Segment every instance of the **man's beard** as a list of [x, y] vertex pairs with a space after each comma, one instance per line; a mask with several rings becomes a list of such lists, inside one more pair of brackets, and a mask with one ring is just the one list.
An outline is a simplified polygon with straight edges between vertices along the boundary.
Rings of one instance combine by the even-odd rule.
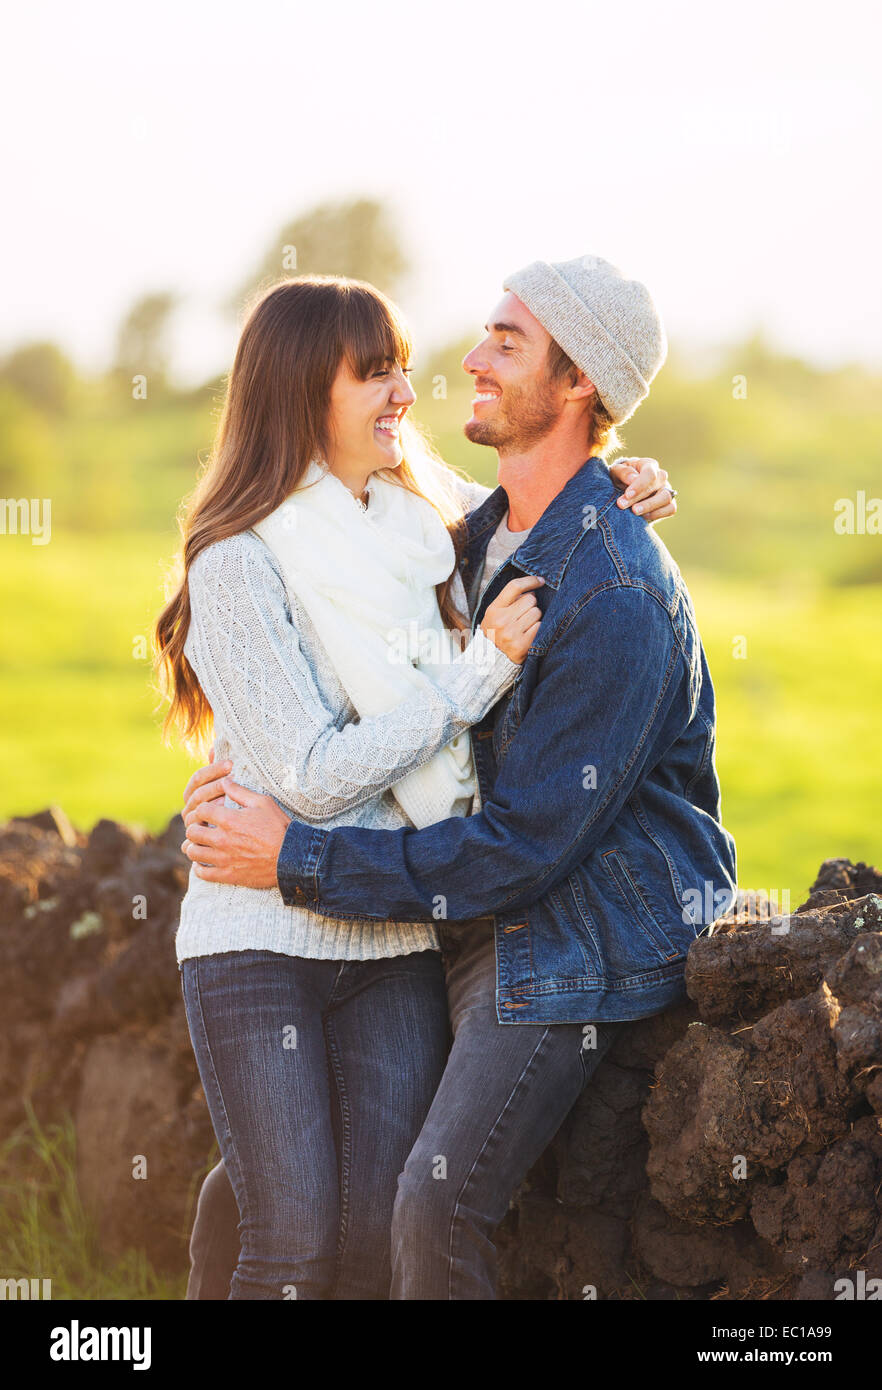
[[508, 387], [499, 401], [494, 418], [486, 421], [478, 420], [469, 421], [465, 427], [465, 435], [471, 442], [510, 452], [523, 452], [543, 438], [557, 422], [563, 406], [553, 399], [553, 386], [549, 382], [542, 387]]

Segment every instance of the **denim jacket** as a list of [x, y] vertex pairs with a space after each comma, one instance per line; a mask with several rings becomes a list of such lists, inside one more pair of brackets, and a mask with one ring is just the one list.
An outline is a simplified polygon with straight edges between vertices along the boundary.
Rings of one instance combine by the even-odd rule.
[[[283, 899], [336, 916], [459, 921], [490, 914], [495, 920], [498, 1019], [502, 1023], [623, 1021], [656, 1013], [685, 997], [684, 968], [687, 949], [701, 929], [728, 908], [735, 890], [735, 842], [722, 825], [716, 768], [714, 693], [688, 590], [672, 558], [651, 527], [615, 503], [618, 494], [603, 461], [592, 458], [571, 478], [489, 584], [473, 617], [473, 628], [506, 582], [524, 572], [546, 580], [534, 593], [544, 615], [538, 633], [511, 691], [471, 730], [482, 810], [417, 830], [324, 829], [291, 821], [276, 866]], [[467, 518], [468, 540], [462, 566], [467, 587], [509, 502], [500, 486]]]

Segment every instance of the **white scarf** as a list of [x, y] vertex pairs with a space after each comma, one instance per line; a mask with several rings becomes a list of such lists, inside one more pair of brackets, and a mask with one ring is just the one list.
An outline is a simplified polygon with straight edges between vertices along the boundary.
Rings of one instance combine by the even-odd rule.
[[[339, 678], [361, 719], [382, 714], [406, 700], [416, 700], [459, 650], [442, 622], [434, 586], [449, 577], [455, 562], [454, 546], [441, 516], [426, 499], [374, 473], [369, 481], [367, 510], [342, 482], [322, 465], [311, 463], [300, 486], [269, 516], [253, 528], [279, 559], [288, 591], [305, 608]], [[396, 800], [418, 829], [451, 816], [468, 814], [475, 784], [468, 730], [463, 732], [391, 788]]]

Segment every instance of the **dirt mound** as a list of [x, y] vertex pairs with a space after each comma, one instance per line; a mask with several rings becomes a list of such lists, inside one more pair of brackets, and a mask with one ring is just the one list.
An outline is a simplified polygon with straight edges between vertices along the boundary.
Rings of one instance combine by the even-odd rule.
[[[791, 916], [759, 918], [749, 903], [693, 944], [686, 971], [690, 1003], [660, 1016], [627, 1026], [520, 1194], [500, 1234], [500, 1278], [505, 1297], [519, 1299], [770, 1297], [830, 1298], [837, 1278], [882, 1274], [882, 876], [869, 866], [831, 859], [824, 864], [807, 901]], [[0, 965], [4, 982], [4, 1024], [0, 1048], [0, 1134], [7, 1135], [24, 1119], [26, 1100], [44, 1122], [72, 1112], [77, 1130], [79, 1183], [109, 1256], [139, 1245], [162, 1271], [182, 1270], [195, 1193], [213, 1151], [213, 1137], [189, 1043], [174, 953], [174, 932], [189, 865], [178, 849], [184, 832], [178, 817], [158, 839], [105, 820], [84, 837], [54, 808], [0, 827]]]
[[692, 947], [687, 977], [689, 992], [705, 1022], [694, 1023], [664, 1057], [643, 1117], [651, 1141], [647, 1167], [652, 1195], [672, 1217], [690, 1223], [731, 1224], [745, 1219], [780, 1258], [783, 1270], [799, 1270], [807, 1288], [817, 1290], [859, 1268], [869, 1272], [882, 1258], [882, 903], [882, 877], [869, 867], [839, 860], [826, 862], [807, 902], [788, 918], [762, 922], [731, 919]]
[[212, 1150], [213, 1137], [190, 1048], [174, 952], [174, 933], [189, 866], [178, 848], [184, 836], [179, 817], [155, 840], [110, 821], [100, 821], [88, 837], [76, 835], [58, 813], [9, 822], [0, 832], [0, 971], [3, 981], [4, 1022], [0, 1055], [0, 1136], [7, 1136], [24, 1118], [27, 1100], [44, 1123], [72, 1111], [76, 1123], [79, 1187], [98, 1224], [103, 1246], [113, 1256], [133, 1245], [144, 1247], [160, 1269], [179, 1270], [186, 1259], [186, 1238], [194, 1188]]
[[785, 918], [750, 900], [693, 944], [686, 969], [691, 1005], [627, 1029], [563, 1127], [506, 1222], [503, 1273], [508, 1297], [523, 1298], [633, 1297], [818, 1299], [835, 1297], [835, 1280], [878, 1277], [882, 1260], [882, 940], [882, 875], [865, 864], [826, 860], [806, 902]]
[[882, 929], [882, 886], [854, 898], [841, 897], [835, 889], [835, 900], [822, 904], [818, 900], [834, 896], [823, 889], [793, 914], [785, 917], [758, 918], [755, 914], [735, 916], [716, 924], [712, 935], [699, 937], [689, 951], [686, 975], [687, 988], [703, 1020], [710, 1023], [736, 1018], [754, 1020], [776, 1005], [817, 988], [825, 972], [859, 936]]

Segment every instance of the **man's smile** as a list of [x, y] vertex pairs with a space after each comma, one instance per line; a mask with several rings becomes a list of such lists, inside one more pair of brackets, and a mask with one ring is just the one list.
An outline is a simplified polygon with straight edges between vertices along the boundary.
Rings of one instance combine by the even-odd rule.
[[493, 386], [477, 389], [472, 402], [473, 406], [481, 404], [486, 404], [499, 398], [502, 393], [500, 388]]

